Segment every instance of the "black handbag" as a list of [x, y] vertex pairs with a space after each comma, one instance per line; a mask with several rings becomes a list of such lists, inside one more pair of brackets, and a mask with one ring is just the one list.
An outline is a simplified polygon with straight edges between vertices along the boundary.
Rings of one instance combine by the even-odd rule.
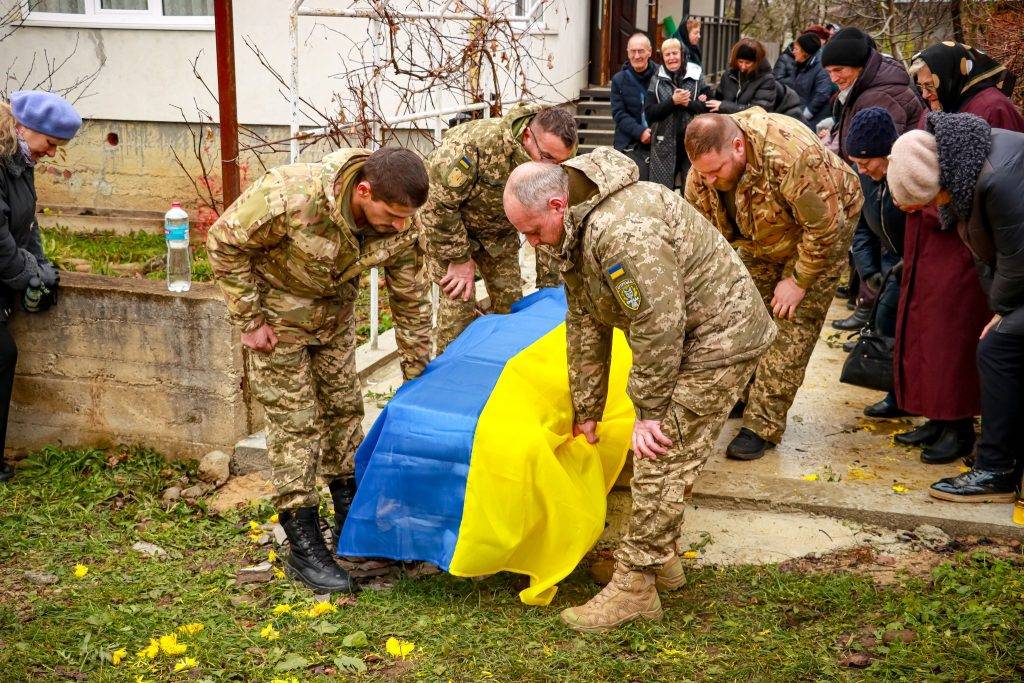
[[879, 290], [879, 296], [874, 302], [868, 323], [860, 331], [858, 340], [845, 361], [840, 376], [840, 382], [880, 391], [891, 392], [894, 388], [894, 351], [895, 339], [879, 334], [875, 328], [875, 319], [879, 301], [889, 278], [894, 276], [895, 267], [887, 273]]

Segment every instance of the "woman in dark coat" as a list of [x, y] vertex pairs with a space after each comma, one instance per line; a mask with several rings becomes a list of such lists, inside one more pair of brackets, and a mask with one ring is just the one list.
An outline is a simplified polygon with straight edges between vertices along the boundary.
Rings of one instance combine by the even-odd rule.
[[[896, 394], [900, 409], [929, 418], [921, 427], [895, 437], [901, 444], [923, 447], [922, 460], [931, 463], [949, 462], [971, 454], [975, 440], [972, 418], [981, 412], [979, 379], [975, 359], [979, 335], [992, 315], [976, 274], [971, 253], [956, 233], [955, 225], [943, 224], [934, 206], [907, 215], [904, 242], [904, 259], [894, 353]], [[944, 43], [929, 48], [915, 56], [912, 69], [932, 110], [976, 114], [993, 127], [1024, 132], [1024, 117], [996, 86], [1005, 75], [1006, 69], [981, 52], [955, 43]], [[969, 63], [971, 67], [965, 75], [960, 65]]]
[[893, 149], [890, 179], [898, 202], [912, 206], [936, 203], [944, 225], [955, 224], [954, 231], [974, 256], [981, 285], [995, 314], [981, 331], [976, 357], [981, 383], [982, 435], [971, 471], [938, 481], [930, 488], [932, 497], [961, 502], [1013, 502], [1024, 468], [1024, 310], [1024, 160], [1024, 134], [991, 127], [981, 119], [969, 114], [932, 113], [927, 116], [926, 131], [913, 131]]
[[821, 40], [813, 33], [805, 33], [795, 41], [793, 51], [796, 62], [796, 72], [790, 84], [800, 97], [803, 110], [802, 117], [813, 130], [818, 123], [830, 115], [831, 111], [829, 104], [835, 87], [828, 75], [820, 63]]
[[685, 127], [694, 116], [704, 111], [704, 105], [696, 99], [703, 85], [703, 79], [687, 77], [687, 63], [683, 59], [682, 45], [678, 39], [667, 39], [662, 43], [661, 51], [664, 64], [651, 80], [645, 106], [645, 117], [652, 130], [649, 181], [662, 184], [671, 189], [676, 186], [675, 180], [678, 174], [684, 180], [691, 164], [684, 148]]
[[737, 42], [732, 49], [729, 63], [730, 69], [722, 79], [714, 93], [706, 102], [708, 111], [726, 114], [735, 113], [754, 106], [761, 107], [767, 111], [772, 112], [778, 96], [775, 78], [765, 57], [764, 47], [758, 41], [745, 38]]
[[12, 92], [10, 105], [0, 102], [0, 481], [5, 481], [13, 475], [13, 469], [3, 460], [7, 424], [18, 350], [6, 323], [19, 303], [28, 312], [41, 312], [54, 303], [59, 279], [55, 270], [43, 253], [38, 226], [35, 221], [36, 195], [34, 185], [34, 165], [45, 156], [54, 157], [57, 148], [72, 138], [81, 125], [81, 119], [70, 104], [56, 94], [34, 91]]

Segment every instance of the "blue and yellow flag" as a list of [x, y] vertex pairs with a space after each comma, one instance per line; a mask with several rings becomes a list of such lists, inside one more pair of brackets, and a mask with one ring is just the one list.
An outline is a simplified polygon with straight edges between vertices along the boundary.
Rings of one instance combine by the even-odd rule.
[[356, 454], [357, 493], [338, 545], [339, 555], [430, 561], [454, 575], [470, 577], [508, 571], [529, 575], [530, 587], [519, 594], [524, 604], [547, 605], [554, 596], [557, 583], [570, 573], [601, 535], [605, 524], [606, 496], [625, 462], [635, 414], [624, 388], [632, 359], [622, 334], [616, 331], [608, 399], [596, 446], [572, 435], [573, 410], [569, 394], [565, 327], [566, 297], [561, 289], [545, 289], [518, 301], [509, 315], [489, 315], [474, 321], [419, 378], [402, 386], [372, 427]]

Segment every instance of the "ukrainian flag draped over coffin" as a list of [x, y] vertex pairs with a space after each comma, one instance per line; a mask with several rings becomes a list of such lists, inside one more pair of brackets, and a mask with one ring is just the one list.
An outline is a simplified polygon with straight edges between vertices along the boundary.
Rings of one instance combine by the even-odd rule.
[[624, 388], [632, 359], [622, 334], [616, 332], [607, 403], [596, 446], [571, 435], [573, 415], [567, 375], [564, 291], [545, 288], [517, 302], [510, 315], [489, 315], [477, 320], [429, 366], [421, 377], [402, 386], [376, 421], [356, 454], [357, 493], [338, 544], [339, 555], [430, 561], [454, 575], [469, 577], [507, 571], [529, 575], [531, 583], [519, 596], [527, 604], [546, 605], [553, 599], [557, 583], [570, 573], [603, 532], [607, 495], [625, 461], [635, 414]]

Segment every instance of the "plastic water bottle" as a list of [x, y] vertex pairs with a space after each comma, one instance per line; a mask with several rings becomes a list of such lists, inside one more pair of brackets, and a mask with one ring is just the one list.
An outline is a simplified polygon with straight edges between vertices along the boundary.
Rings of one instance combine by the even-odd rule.
[[167, 286], [170, 292], [184, 292], [190, 290], [191, 278], [191, 271], [189, 241], [189, 228], [188, 215], [181, 207], [180, 202], [173, 202], [171, 208], [165, 215], [165, 221], [164, 228], [167, 247], [166, 270]]

